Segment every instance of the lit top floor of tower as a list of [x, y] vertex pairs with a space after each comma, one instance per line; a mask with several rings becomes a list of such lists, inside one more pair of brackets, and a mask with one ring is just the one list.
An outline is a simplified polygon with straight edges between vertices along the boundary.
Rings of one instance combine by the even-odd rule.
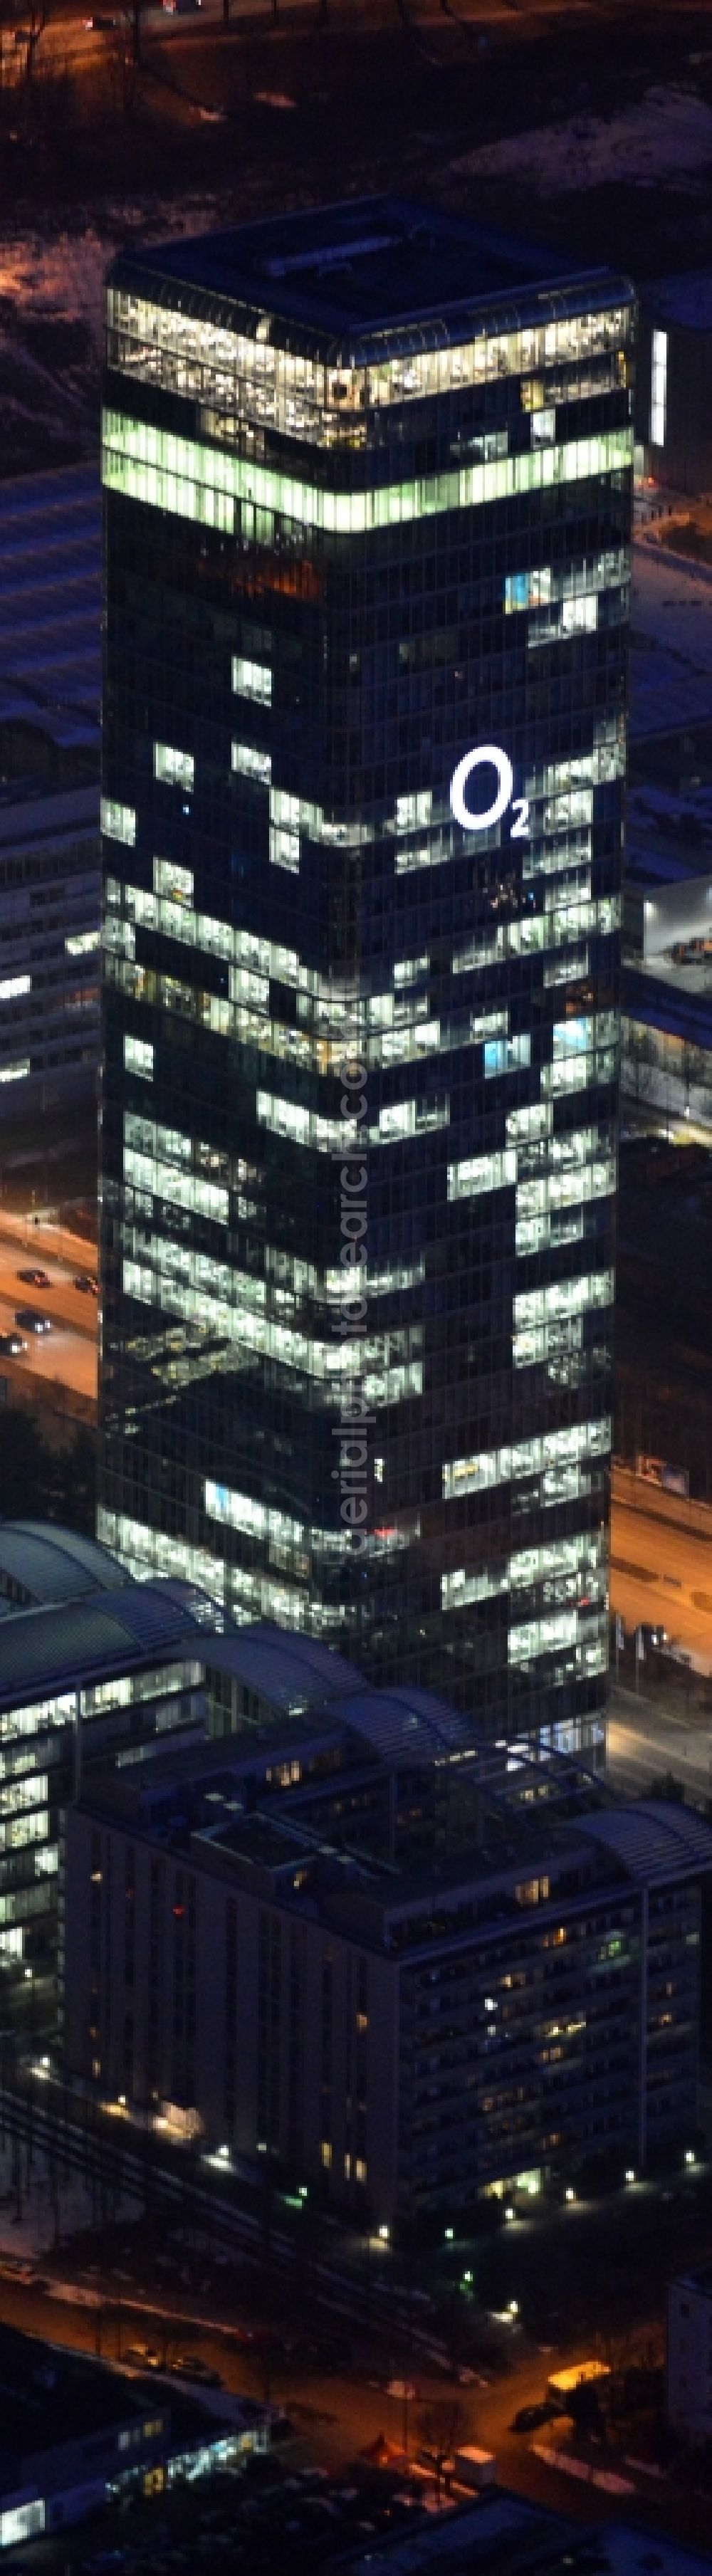
[[629, 285], [605, 272], [575, 276], [561, 262], [449, 217], [384, 198], [121, 255], [109, 277], [105, 413], [106, 637], [104, 728], [104, 1311], [102, 1533], [131, 1563], [192, 1573], [243, 1616], [270, 1616], [344, 1643], [380, 1678], [420, 1678], [468, 1701], [500, 1732], [556, 1726], [560, 1741], [597, 1744], [604, 1682], [619, 934], [631, 477]]

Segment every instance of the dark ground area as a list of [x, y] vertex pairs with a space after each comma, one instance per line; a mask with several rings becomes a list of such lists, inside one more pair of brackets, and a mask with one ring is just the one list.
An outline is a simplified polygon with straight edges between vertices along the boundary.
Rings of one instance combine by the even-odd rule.
[[705, 171], [685, 172], [661, 185], [616, 183], [556, 193], [513, 179], [479, 179], [456, 165], [477, 147], [560, 118], [618, 115], [650, 91], [671, 86], [712, 107], [710, 23], [706, 9], [682, 6], [643, 10], [622, 0], [602, 0], [548, 16], [512, 0], [506, 16], [488, 16], [486, 0], [471, 21], [451, 8], [421, 23], [403, 0], [391, 0], [377, 16], [370, 0], [330, 0], [328, 15], [306, 6], [273, 19], [266, 9], [231, 29], [192, 25], [165, 44], [147, 24], [138, 69], [127, 60], [127, 34], [104, 37], [83, 69], [63, 69], [56, 39], [37, 45], [34, 77], [0, 93], [0, 224], [7, 245], [34, 233], [40, 253], [57, 243], [58, 309], [29, 310], [27, 296], [0, 292], [0, 409], [5, 423], [3, 474], [87, 452], [97, 441], [99, 303], [84, 317], [62, 311], [61, 266], [71, 292], [72, 247], [93, 230], [108, 255], [123, 239], [248, 218], [262, 211], [388, 188], [428, 199], [534, 238], [593, 267], [610, 260], [642, 278], [666, 268], [704, 264], [712, 255], [712, 204]]
[[[56, 68], [43, 78], [40, 44], [34, 80], [4, 96], [5, 149], [0, 184], [0, 216], [11, 224], [74, 210], [79, 222], [115, 188], [216, 195], [237, 221], [255, 209], [380, 188], [416, 189], [482, 214], [590, 257], [632, 261], [649, 274], [677, 251], [686, 264], [706, 258], [712, 242], [712, 211], [704, 181], [644, 190], [620, 184], [538, 204], [536, 226], [532, 225], [532, 192], [503, 182], [474, 182], [450, 168], [450, 160], [503, 136], [572, 113], [613, 115], [639, 100], [648, 86], [675, 83], [712, 104], [709, 14], [698, 7], [642, 8], [613, 0], [549, 17], [520, 8], [488, 21], [485, 9], [470, 23], [449, 10], [439, 25], [397, 6], [353, 8], [333, 2], [327, 18], [306, 6], [274, 21], [263, 11], [225, 34], [213, 24], [188, 29], [166, 46], [147, 27], [141, 68], [118, 82], [115, 47], [105, 50], [85, 78]], [[200, 119], [200, 105], [221, 111], [221, 123]]]

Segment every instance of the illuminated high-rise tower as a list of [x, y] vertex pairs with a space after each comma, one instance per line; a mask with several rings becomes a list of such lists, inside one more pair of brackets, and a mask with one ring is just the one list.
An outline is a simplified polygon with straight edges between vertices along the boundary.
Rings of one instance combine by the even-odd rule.
[[104, 720], [103, 1537], [134, 1566], [194, 1574], [242, 1617], [272, 1617], [340, 1644], [382, 1680], [438, 1684], [506, 1733], [557, 1725], [560, 1741], [596, 1744], [604, 1689], [620, 887], [632, 437], [629, 394], [630, 288], [609, 274], [542, 276], [542, 258], [450, 218], [384, 199], [121, 255], [110, 273], [105, 407], [106, 671]]

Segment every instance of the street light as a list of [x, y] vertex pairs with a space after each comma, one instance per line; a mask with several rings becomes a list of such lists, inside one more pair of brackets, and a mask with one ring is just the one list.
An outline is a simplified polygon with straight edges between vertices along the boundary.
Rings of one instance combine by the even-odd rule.
[[388, 2243], [390, 2234], [388, 2223], [381, 2223], [378, 2228], [378, 2240], [383, 2243]]
[[565, 2201], [570, 2204], [575, 2201], [575, 2192], [572, 2186], [567, 2186], [565, 2192]]
[[451, 2226], [445, 2227], [444, 2236], [446, 2242], [451, 2243], [454, 2241], [454, 2230]]
[[634, 2184], [636, 2179], [635, 2172], [633, 2168], [627, 2168], [625, 2174], [625, 2182], [628, 2187]]
[[684, 2161], [687, 2168], [694, 2167], [696, 2161], [695, 2152], [690, 2149], [685, 2151]]
[[504, 2214], [506, 2223], [513, 2223], [515, 2216], [515, 2210], [511, 2205], [507, 2205]]

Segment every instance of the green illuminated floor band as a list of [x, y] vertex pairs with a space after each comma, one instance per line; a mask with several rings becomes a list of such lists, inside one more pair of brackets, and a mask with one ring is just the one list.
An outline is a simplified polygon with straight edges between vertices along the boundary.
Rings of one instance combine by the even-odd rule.
[[230, 454], [112, 412], [103, 413], [102, 477], [105, 487], [157, 509], [230, 533], [242, 526], [244, 533], [267, 539], [273, 515], [329, 535], [356, 536], [428, 515], [476, 507], [561, 484], [628, 469], [633, 457], [633, 429], [622, 429], [391, 486], [344, 494], [309, 485]]

